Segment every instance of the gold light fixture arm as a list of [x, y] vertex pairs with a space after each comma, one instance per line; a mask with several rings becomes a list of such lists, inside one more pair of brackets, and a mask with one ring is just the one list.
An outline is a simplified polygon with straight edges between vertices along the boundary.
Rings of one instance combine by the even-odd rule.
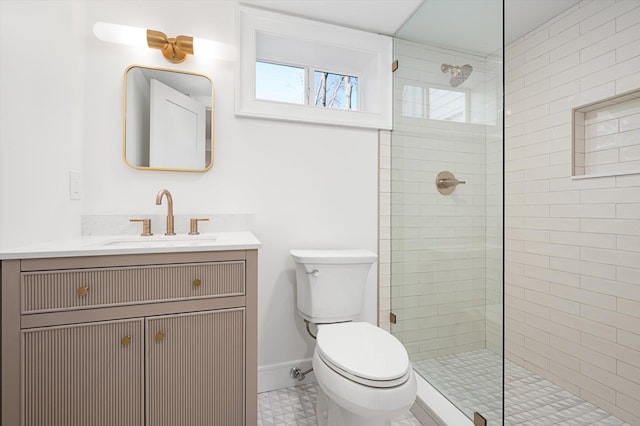
[[163, 32], [147, 29], [147, 43], [150, 48], [159, 49], [167, 60], [172, 63], [180, 63], [184, 61], [188, 54], [193, 54], [193, 37], [180, 35], [175, 38], [168, 38]]

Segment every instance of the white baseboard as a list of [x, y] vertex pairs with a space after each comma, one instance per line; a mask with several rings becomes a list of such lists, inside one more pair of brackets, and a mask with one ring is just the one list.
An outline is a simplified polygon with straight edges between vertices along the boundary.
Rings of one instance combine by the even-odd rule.
[[258, 393], [279, 389], [301, 385], [309, 383], [315, 383], [316, 381], [313, 371], [306, 375], [305, 379], [300, 381], [291, 377], [290, 372], [292, 368], [297, 367], [304, 371], [311, 369], [311, 359], [305, 359], [301, 360], [296, 360], [288, 362], [263, 366], [258, 367]]

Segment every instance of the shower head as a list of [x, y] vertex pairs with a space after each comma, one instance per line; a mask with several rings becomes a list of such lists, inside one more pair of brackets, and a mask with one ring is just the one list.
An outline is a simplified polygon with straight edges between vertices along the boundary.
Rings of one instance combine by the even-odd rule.
[[455, 66], [446, 64], [442, 64], [441, 69], [443, 73], [451, 71], [450, 85], [453, 87], [456, 87], [463, 83], [471, 74], [473, 70], [472, 66], [468, 64], [461, 66]]

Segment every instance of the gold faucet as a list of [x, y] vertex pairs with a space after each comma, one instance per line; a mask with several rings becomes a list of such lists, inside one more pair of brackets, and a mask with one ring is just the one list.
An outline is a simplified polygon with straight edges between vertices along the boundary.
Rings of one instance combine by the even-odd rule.
[[156, 205], [161, 205], [163, 196], [166, 196], [167, 202], [167, 227], [165, 235], [171, 236], [172, 235], [176, 235], [174, 231], [174, 223], [173, 206], [173, 202], [172, 197], [170, 193], [167, 189], [161, 189], [158, 193], [156, 197]]

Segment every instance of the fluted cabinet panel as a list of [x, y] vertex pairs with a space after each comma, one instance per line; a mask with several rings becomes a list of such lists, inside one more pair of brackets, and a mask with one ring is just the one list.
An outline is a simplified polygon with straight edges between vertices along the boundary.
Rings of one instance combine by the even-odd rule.
[[84, 269], [53, 271], [26, 272], [21, 274], [21, 313], [31, 313], [92, 308], [91, 307], [136, 304], [141, 302], [166, 301], [241, 295], [245, 293], [245, 261], [222, 262], [136, 267]]
[[144, 324], [141, 320], [115, 321], [68, 326], [26, 330], [22, 332], [23, 351], [24, 355], [23, 372], [24, 393], [23, 416], [25, 426], [139, 426], [143, 424], [143, 348]]
[[240, 426], [244, 424], [244, 412], [245, 312], [244, 308], [151, 318], [147, 319], [147, 426], [174, 426], [178, 425], [201, 426]]

